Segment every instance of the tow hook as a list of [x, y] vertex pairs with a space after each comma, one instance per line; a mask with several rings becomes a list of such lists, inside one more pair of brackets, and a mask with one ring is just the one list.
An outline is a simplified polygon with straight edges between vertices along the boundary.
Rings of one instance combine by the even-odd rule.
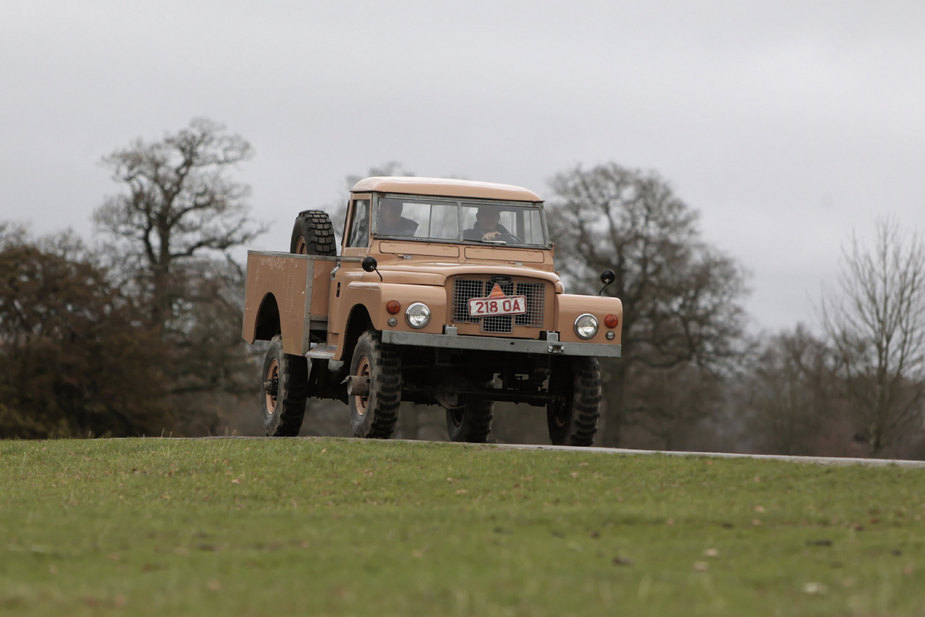
[[547, 349], [548, 353], [552, 354], [563, 353], [564, 351], [564, 344], [559, 341], [559, 332], [550, 331], [546, 333]]

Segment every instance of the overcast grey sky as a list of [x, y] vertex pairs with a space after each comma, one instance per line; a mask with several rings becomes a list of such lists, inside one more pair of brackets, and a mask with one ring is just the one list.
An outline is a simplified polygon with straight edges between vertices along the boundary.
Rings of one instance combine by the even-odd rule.
[[822, 283], [833, 282], [843, 245], [855, 229], [864, 238], [878, 215], [893, 214], [907, 229], [925, 229], [925, 3], [913, 1], [681, 2], [441, 0], [381, 2], [317, 1], [1, 1], [0, 14], [0, 219], [28, 222], [38, 235], [70, 227], [90, 238], [92, 210], [117, 189], [99, 158], [139, 137], [158, 139], [201, 115], [220, 122], [252, 142], [257, 156], [237, 169], [236, 178], [251, 185], [254, 216], [274, 224], [254, 248], [285, 250], [295, 212], [332, 203], [343, 193], [344, 177], [392, 160], [418, 175], [449, 175], [523, 185], [543, 195], [554, 173], [608, 161], [659, 172], [700, 216], [705, 239], [736, 257], [751, 273], [748, 307], [755, 327], [778, 329], [811, 320]]

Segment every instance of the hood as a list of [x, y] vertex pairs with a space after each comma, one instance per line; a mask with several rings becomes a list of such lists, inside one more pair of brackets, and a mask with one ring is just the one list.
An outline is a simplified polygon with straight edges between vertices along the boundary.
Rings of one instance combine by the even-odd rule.
[[551, 282], [555, 285], [561, 281], [556, 273], [523, 266], [513, 266], [509, 264], [492, 265], [488, 264], [470, 264], [409, 261], [396, 264], [381, 264], [378, 268], [384, 282], [391, 283], [418, 284], [443, 286], [449, 277], [461, 275], [502, 275], [534, 278]]

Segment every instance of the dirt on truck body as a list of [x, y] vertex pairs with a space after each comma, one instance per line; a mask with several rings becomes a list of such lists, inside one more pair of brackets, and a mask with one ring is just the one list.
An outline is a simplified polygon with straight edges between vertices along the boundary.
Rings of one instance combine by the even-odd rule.
[[[509, 401], [546, 407], [551, 443], [590, 446], [597, 429], [601, 391], [598, 357], [619, 357], [621, 352], [622, 303], [617, 298], [566, 294], [555, 268], [541, 197], [524, 188], [490, 183], [410, 177], [375, 177], [362, 180], [352, 188], [339, 255], [328, 215], [319, 210], [306, 210], [297, 216], [288, 253], [248, 252], [243, 338], [247, 341], [270, 340], [263, 370], [262, 414], [268, 435], [296, 435], [300, 429], [308, 398], [330, 398], [345, 401], [356, 436], [390, 438], [402, 400], [444, 407], [450, 439], [484, 443], [490, 434], [493, 401]], [[600, 277], [605, 286], [614, 279], [608, 270]]]

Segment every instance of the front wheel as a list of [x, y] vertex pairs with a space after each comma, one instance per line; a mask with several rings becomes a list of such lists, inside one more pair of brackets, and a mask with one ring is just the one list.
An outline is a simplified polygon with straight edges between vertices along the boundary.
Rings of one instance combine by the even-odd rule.
[[588, 446], [592, 444], [598, 425], [601, 396], [601, 380], [599, 363], [596, 358], [571, 358], [553, 368], [553, 374], [550, 378], [550, 392], [557, 398], [547, 405], [547, 416], [550, 439], [553, 444], [560, 445]]
[[351, 424], [356, 437], [389, 439], [394, 431], [401, 399], [402, 381], [400, 357], [395, 349], [382, 343], [379, 332], [369, 330], [359, 337], [351, 362], [350, 375], [354, 381], [356, 389], [347, 397]]
[[304, 416], [308, 390], [307, 361], [304, 357], [287, 354], [283, 351], [280, 335], [276, 335], [270, 342], [263, 368], [263, 392], [261, 398], [261, 411], [264, 426], [267, 436], [293, 436], [299, 433]]

